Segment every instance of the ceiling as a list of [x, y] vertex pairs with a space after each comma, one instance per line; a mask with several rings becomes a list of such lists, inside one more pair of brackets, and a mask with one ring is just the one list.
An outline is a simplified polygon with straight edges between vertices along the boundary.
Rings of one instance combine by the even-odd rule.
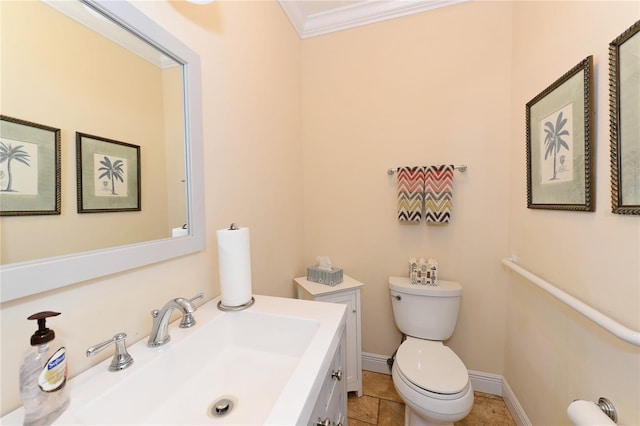
[[278, 0], [292, 24], [302, 39], [373, 23], [426, 11], [459, 3], [470, 0], [364, 0], [344, 1], [322, 0]]

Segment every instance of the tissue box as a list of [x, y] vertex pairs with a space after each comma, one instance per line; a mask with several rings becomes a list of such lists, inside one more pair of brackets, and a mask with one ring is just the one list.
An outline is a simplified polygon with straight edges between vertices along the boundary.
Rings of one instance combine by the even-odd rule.
[[341, 283], [343, 280], [343, 270], [340, 268], [331, 268], [331, 270], [327, 270], [321, 269], [317, 267], [307, 267], [307, 280], [314, 282], [331, 286], [334, 286]]

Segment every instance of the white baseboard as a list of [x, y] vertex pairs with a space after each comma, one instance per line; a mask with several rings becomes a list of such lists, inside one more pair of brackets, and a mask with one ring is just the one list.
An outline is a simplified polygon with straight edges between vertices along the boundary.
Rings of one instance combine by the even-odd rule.
[[515, 422], [519, 426], [532, 426], [532, 424], [528, 418], [523, 408], [520, 404], [518, 400], [510, 387], [507, 381], [503, 379], [503, 399], [506, 403], [507, 407]]
[[468, 370], [469, 375], [472, 386], [475, 391], [481, 392], [493, 395], [502, 396], [502, 389], [503, 377], [499, 375], [471, 370]]
[[[469, 370], [469, 375], [473, 390], [493, 395], [501, 396], [505, 402], [510, 413], [518, 426], [530, 426], [532, 425], [519, 402], [503, 376], [495, 374]], [[385, 374], [392, 374], [387, 363], [388, 356], [362, 352], [362, 368], [365, 370]]]
[[362, 368], [365, 370], [385, 374], [391, 374], [390, 370], [387, 363], [388, 356], [384, 356], [375, 354], [362, 352]]

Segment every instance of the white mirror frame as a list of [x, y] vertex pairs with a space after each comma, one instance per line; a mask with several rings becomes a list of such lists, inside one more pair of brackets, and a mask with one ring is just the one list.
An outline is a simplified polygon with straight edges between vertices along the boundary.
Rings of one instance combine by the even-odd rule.
[[185, 158], [187, 201], [187, 222], [189, 226], [189, 236], [170, 238], [105, 249], [0, 266], [0, 302], [4, 302], [147, 265], [203, 250], [205, 245], [203, 156], [200, 59], [198, 55], [137, 9], [126, 1], [98, 0], [80, 0], [103, 13], [111, 19], [181, 63], [183, 68], [185, 131]]

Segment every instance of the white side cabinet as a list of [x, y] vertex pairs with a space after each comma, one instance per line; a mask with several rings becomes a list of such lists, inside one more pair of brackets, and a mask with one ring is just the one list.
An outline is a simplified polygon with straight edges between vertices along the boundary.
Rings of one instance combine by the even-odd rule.
[[364, 284], [344, 274], [343, 282], [333, 287], [309, 281], [304, 277], [295, 278], [298, 299], [313, 300], [325, 302], [340, 303], [347, 305], [346, 332], [346, 362], [347, 392], [356, 391], [358, 397], [362, 396], [362, 371], [361, 348], [361, 325], [360, 302], [360, 289]]

